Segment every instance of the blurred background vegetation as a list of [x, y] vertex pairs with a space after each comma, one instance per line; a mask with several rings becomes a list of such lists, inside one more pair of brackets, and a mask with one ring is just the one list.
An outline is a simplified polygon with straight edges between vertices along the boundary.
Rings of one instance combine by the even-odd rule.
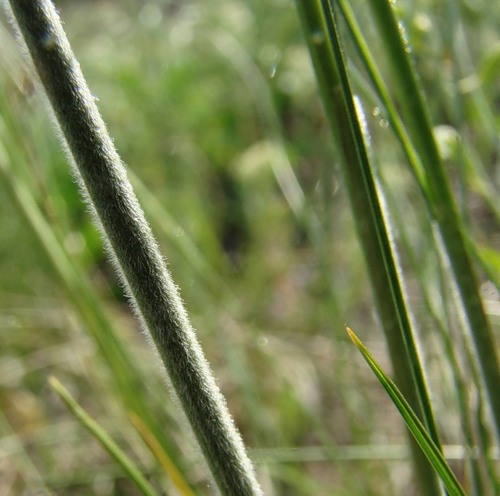
[[[266, 495], [415, 495], [402, 422], [344, 333], [344, 322], [355, 328], [386, 369], [390, 369], [345, 191], [292, 0], [118, 1], [57, 1], [70, 40], [170, 266], [205, 351], [257, 467]], [[164, 394], [164, 379], [159, 362], [136, 324], [73, 179], [45, 103], [4, 17], [0, 26], [0, 226], [0, 334], [0, 490], [1, 494], [116, 495], [137, 494], [134, 486], [49, 389], [47, 378], [55, 374], [149, 476], [159, 480], [169, 494], [180, 494], [140, 438], [127, 415], [111, 358], [101, 352], [102, 335], [114, 331], [127, 350], [142, 392], [140, 400], [163, 427], [175, 463], [196, 494], [210, 494], [210, 479], [175, 400]], [[440, 146], [471, 239], [480, 254], [484, 301], [498, 341], [500, 326], [500, 211], [497, 200], [500, 177], [499, 115], [500, 101], [500, 9], [495, 2], [472, 0], [435, 2], [399, 0], [396, 6], [404, 24]], [[410, 303], [414, 312], [438, 423], [454, 468], [467, 487], [460, 412], [469, 407], [474, 429], [480, 431], [485, 417], [468, 369], [453, 368], [445, 338], [435, 322], [445, 322], [449, 340], [462, 343], [458, 315], [444, 265], [433, 248], [433, 234], [418, 190], [348, 41], [354, 85], [364, 105], [373, 153], [386, 187]], [[359, 2], [351, 2], [374, 53], [379, 49], [368, 10]], [[465, 404], [456, 384], [467, 389]], [[497, 461], [489, 462], [490, 472], [498, 469]], [[460, 353], [467, 354], [467, 345], [459, 344]]]

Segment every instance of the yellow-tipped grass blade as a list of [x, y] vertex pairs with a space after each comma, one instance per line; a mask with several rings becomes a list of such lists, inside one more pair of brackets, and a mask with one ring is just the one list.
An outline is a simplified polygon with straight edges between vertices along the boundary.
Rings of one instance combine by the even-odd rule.
[[397, 387], [387, 374], [383, 371], [366, 347], [358, 337], [353, 330], [346, 326], [346, 331], [384, 388], [399, 411], [407, 427], [419, 445], [425, 455], [443, 482], [449, 496], [465, 496], [465, 492], [447, 462], [442, 453], [432, 440], [422, 423], [412, 409]]

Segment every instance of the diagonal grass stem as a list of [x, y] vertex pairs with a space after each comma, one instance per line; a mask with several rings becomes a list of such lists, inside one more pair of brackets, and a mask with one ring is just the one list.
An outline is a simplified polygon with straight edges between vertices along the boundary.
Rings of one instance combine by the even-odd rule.
[[82, 190], [95, 216], [138, 318], [149, 332], [220, 490], [225, 495], [253, 495], [261, 493], [251, 463], [191, 326], [176, 287], [173, 282], [129, 181], [123, 164], [114, 146], [70, 46], [53, 5], [49, 0], [12, 0], [10, 4], [33, 61], [46, 92], [82, 181]]

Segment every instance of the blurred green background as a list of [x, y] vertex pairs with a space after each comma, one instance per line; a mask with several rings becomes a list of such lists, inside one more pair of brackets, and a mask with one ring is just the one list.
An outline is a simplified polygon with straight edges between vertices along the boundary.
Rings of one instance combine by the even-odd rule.
[[[344, 322], [354, 328], [385, 367], [390, 369], [348, 203], [293, 2], [288, 0], [122, 1], [56, 1], [69, 38], [161, 246], [230, 409], [250, 451], [266, 495], [415, 495], [401, 420], [344, 333]], [[96, 312], [109, 319], [138, 371], [143, 402], [164, 428], [179, 467], [196, 494], [210, 494], [210, 478], [175, 401], [167, 395], [159, 361], [136, 324], [69, 169], [46, 104], [3, 16], [0, 28], [0, 199], [0, 340], [0, 494], [131, 495], [137, 491], [98, 444], [67, 411], [46, 383], [54, 374], [151, 477], [161, 482], [168, 494], [179, 494], [131, 424], [113, 376], [117, 374], [100, 351], [98, 334], [92, 333]], [[485, 304], [498, 339], [500, 324], [499, 271], [500, 93], [500, 9], [498, 3], [479, 0], [433, 2], [398, 0], [396, 9], [403, 20], [439, 142], [469, 234], [489, 262], [481, 267]], [[363, 104], [373, 152], [386, 188], [410, 302], [416, 319], [439, 426], [459, 477], [467, 484], [461, 452], [462, 438], [453, 373], [427, 303], [448, 323], [451, 340], [460, 340], [452, 289], [445, 279], [446, 270], [433, 249], [432, 234], [421, 197], [348, 40], [354, 86]], [[383, 69], [384, 65], [368, 12], [362, 2], [351, 3]], [[59, 271], [50, 256], [59, 260], [60, 249], [73, 268]], [[100, 310], [78, 300], [89, 289]], [[471, 387], [471, 410], [478, 401]]]

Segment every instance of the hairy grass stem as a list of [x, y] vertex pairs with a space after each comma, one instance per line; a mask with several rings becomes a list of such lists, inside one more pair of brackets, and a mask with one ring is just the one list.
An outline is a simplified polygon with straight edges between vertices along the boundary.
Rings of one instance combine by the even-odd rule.
[[217, 484], [223, 495], [253, 495], [261, 493], [251, 463], [202, 352], [174, 284], [164, 262], [127, 177], [125, 169], [115, 149], [82, 74], [52, 3], [47, 0], [14, 0], [10, 2], [13, 12], [82, 180], [82, 188], [101, 228], [110, 252], [137, 315], [149, 332], [163, 362], [186, 415], [193, 429]]

